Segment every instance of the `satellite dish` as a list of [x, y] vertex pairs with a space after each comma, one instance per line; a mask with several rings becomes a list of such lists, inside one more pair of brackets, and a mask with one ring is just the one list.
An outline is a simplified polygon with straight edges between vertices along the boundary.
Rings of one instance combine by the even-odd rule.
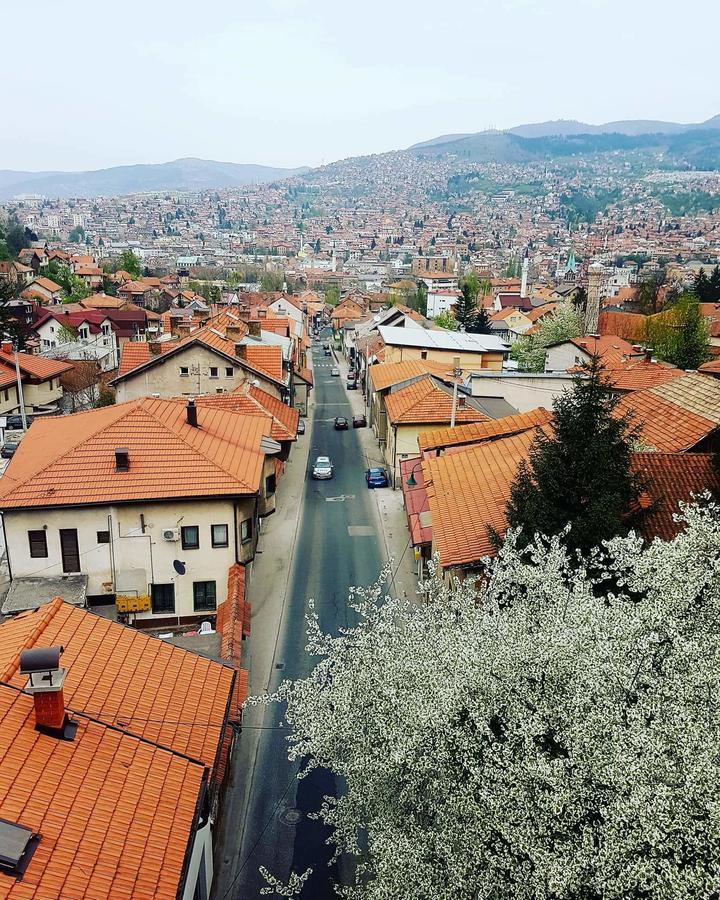
[[178, 560], [173, 560], [173, 567], [175, 571], [178, 575], [184, 575], [186, 572], [185, 562]]

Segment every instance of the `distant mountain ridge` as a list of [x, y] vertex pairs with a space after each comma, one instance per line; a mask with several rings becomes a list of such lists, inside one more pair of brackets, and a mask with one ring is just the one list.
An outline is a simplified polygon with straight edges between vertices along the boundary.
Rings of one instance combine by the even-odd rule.
[[308, 168], [287, 169], [251, 164], [239, 164], [192, 158], [182, 158], [167, 163], [127, 165], [82, 172], [27, 172], [0, 170], [0, 199], [9, 199], [20, 194], [39, 194], [52, 198], [116, 196], [141, 192], [162, 191], [195, 191], [237, 187], [249, 184], [270, 182], [306, 172]]
[[501, 130], [492, 129], [471, 133], [444, 135], [412, 145], [407, 150], [412, 151], [449, 144], [485, 135], [510, 134], [528, 138], [578, 135], [583, 134], [621, 134], [631, 136], [655, 134], [679, 134], [697, 130], [720, 130], [720, 115], [716, 115], [703, 122], [686, 124], [652, 120], [623, 120], [610, 122], [599, 125], [593, 125], [575, 120], [555, 120], [521, 125]]

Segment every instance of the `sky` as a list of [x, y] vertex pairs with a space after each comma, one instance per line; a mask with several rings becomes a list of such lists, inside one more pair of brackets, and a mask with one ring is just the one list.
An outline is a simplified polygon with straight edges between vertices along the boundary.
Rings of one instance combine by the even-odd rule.
[[444, 133], [470, 132], [560, 118], [597, 123], [640, 117], [696, 123], [720, 113], [716, 52], [720, 5], [716, 0], [482, 0], [253, 0], [103, 0], [34, 0], [31, 21], [22, 3], [2, 8], [4, 108], [0, 130], [0, 170], [81, 170], [136, 163], [157, 163], [185, 157], [289, 167], [327, 163], [340, 158], [399, 149]]

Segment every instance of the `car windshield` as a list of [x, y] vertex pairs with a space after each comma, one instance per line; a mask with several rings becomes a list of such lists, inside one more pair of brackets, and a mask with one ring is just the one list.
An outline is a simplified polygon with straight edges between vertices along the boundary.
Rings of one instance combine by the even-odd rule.
[[369, 470], [372, 477], [378, 477], [383, 475], [383, 470], [378, 468], [374, 468]]
[[316, 461], [316, 466], [329, 466], [330, 464], [330, 459], [327, 457], [318, 457]]

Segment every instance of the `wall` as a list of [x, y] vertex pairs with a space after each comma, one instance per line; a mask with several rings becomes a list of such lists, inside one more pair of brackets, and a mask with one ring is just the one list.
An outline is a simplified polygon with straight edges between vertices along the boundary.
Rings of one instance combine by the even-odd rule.
[[[232, 498], [216, 500], [184, 500], [48, 510], [9, 510], [3, 514], [11, 572], [14, 578], [34, 574], [56, 577], [63, 575], [59, 533], [60, 528], [77, 528], [81, 571], [88, 576], [88, 595], [93, 596], [113, 592], [111, 554], [114, 558], [115, 588], [118, 592], [146, 593], [150, 583], [175, 583], [175, 615], [194, 616], [193, 581], [216, 581], [217, 604], [225, 601], [228, 569], [235, 561], [234, 519]], [[240, 538], [240, 524], [243, 519], [255, 519], [255, 497], [237, 500], [238, 554], [240, 562], [247, 562], [253, 557], [257, 540], [257, 522], [253, 524], [252, 539], [243, 544]], [[200, 530], [200, 549], [183, 549], [181, 541], [164, 541], [161, 531], [196, 524]], [[30, 558], [27, 531], [42, 529], [47, 531], [48, 558]], [[210, 527], [214, 524], [228, 524], [228, 548], [212, 548]], [[108, 516], [112, 517], [112, 544], [98, 544], [97, 532], [109, 530]], [[173, 568], [173, 560], [185, 562], [186, 574], [179, 576]], [[153, 619], [153, 613], [141, 613], [139, 619]], [[145, 522], [145, 534], [142, 530], [141, 513]]]
[[[456, 351], [427, 348], [427, 360], [446, 363], [450, 371], [454, 359], [459, 356], [461, 367], [466, 370], [489, 369], [502, 370], [503, 354], [499, 353], [464, 353]], [[423, 359], [422, 348], [412, 347], [401, 347], [386, 345], [384, 362], [398, 362]]]
[[[394, 464], [393, 483], [397, 488], [400, 475], [400, 461], [409, 457], [419, 457], [419, 451], [417, 438], [420, 433], [436, 428], [446, 427], [441, 424], [423, 425], [401, 425], [391, 428], [392, 436], [388, 443], [386, 451], [386, 458], [392, 473], [394, 455]], [[445, 426], [450, 426], [448, 421]]]
[[[213, 875], [213, 860], [211, 826], [208, 820], [202, 828], [198, 828], [191, 853], [182, 900], [193, 900], [197, 897], [203, 900], [209, 899]], [[201, 880], [204, 873], [204, 880]]]
[[[203, 394], [213, 394], [221, 390], [232, 391], [247, 381], [258, 380], [260, 388], [280, 400], [280, 390], [274, 383], [254, 374], [201, 346], [194, 345], [170, 356], [166, 361], [161, 358], [157, 364], [118, 383], [116, 390], [117, 403], [157, 394], [163, 397], [196, 396]], [[195, 367], [201, 374], [180, 375], [180, 367], [187, 367], [191, 373]], [[209, 378], [209, 367], [218, 367], [219, 378]], [[233, 366], [233, 377], [226, 377], [225, 369]]]
[[0, 389], [0, 415], [5, 415], [9, 413], [19, 411], [19, 402], [17, 388], [17, 384], [11, 384], [4, 388]]
[[48, 405], [56, 405], [61, 398], [63, 393], [59, 376], [47, 381], [36, 384], [29, 383], [24, 380], [22, 385], [24, 404], [27, 412], [32, 412], [33, 407]]
[[521, 413], [539, 407], [550, 409], [554, 398], [560, 394], [563, 390], [572, 386], [572, 376], [564, 373], [560, 374], [529, 373], [493, 375], [489, 373], [471, 377], [470, 381], [471, 395], [475, 397], [501, 397]]
[[545, 369], [549, 372], [563, 372], [590, 359], [590, 355], [584, 352], [573, 344], [569, 342], [566, 342], [550, 348], [546, 351], [546, 362]]

